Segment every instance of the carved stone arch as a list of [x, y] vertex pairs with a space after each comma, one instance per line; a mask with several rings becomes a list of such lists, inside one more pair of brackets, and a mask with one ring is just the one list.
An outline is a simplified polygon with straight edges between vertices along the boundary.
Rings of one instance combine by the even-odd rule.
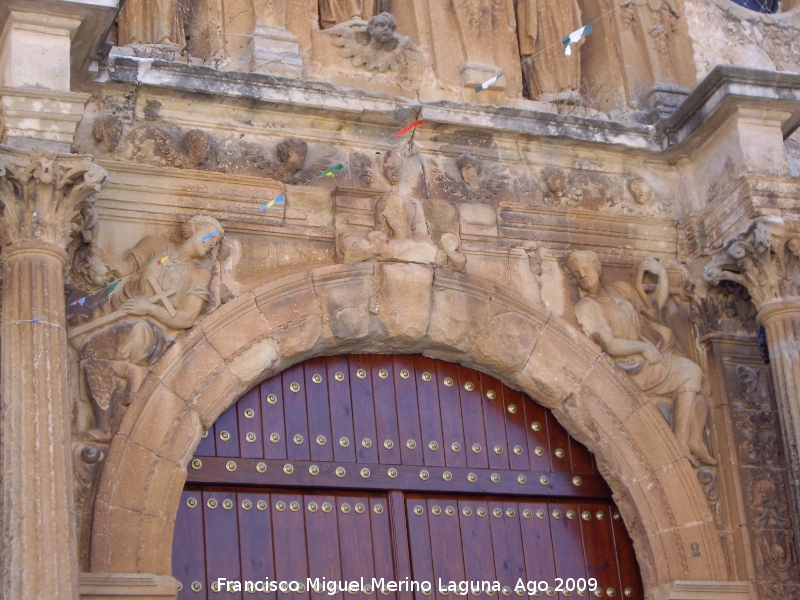
[[241, 296], [208, 315], [164, 354], [144, 381], [113, 439], [97, 496], [91, 553], [91, 570], [97, 572], [170, 574], [173, 525], [189, 462], [205, 428], [252, 386], [296, 363], [315, 356], [351, 353], [420, 353], [484, 371], [521, 390], [551, 410], [568, 432], [593, 452], [633, 539], [648, 599], [666, 598], [673, 581], [728, 581], [726, 560], [707, 501], [688, 461], [681, 456], [669, 426], [636, 386], [587, 338], [542, 307], [528, 305], [508, 292], [451, 271], [404, 264], [357, 263], [320, 268], [274, 280]]

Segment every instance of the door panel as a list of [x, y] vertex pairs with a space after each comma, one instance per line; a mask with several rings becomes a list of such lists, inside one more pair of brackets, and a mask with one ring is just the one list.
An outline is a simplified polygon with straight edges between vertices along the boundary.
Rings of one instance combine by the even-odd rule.
[[[372, 589], [355, 595], [377, 600], [433, 600], [452, 595], [438, 590], [438, 582], [497, 582], [515, 597], [518, 579], [554, 588], [558, 581], [596, 579], [605, 592], [612, 588], [616, 597], [644, 599], [631, 541], [590, 451], [570, 437], [549, 411], [488, 375], [467, 368], [419, 356], [358, 355], [313, 359], [294, 366], [253, 388], [219, 418], [202, 439], [190, 467], [175, 526], [173, 572], [183, 585], [179, 599], [221, 597], [211, 587], [219, 576], [234, 581], [299, 581], [303, 591], [256, 592], [269, 600], [347, 599], [351, 593], [307, 588], [307, 576], [326, 584], [383, 578], [387, 581], [429, 581], [432, 593]], [[503, 600], [504, 592], [489, 594], [480, 586], [467, 589], [472, 598]], [[225, 592], [224, 597], [248, 598], [247, 592]], [[574, 593], [553, 595], [558, 599], [582, 597]]]

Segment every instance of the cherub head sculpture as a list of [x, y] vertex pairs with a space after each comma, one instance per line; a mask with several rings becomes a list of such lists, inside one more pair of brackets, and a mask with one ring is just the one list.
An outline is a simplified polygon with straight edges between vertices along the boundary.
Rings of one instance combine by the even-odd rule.
[[473, 190], [480, 188], [480, 175], [482, 171], [482, 165], [479, 159], [469, 154], [463, 154], [457, 158], [456, 165], [465, 183]]
[[372, 17], [369, 21], [367, 28], [367, 33], [373, 46], [377, 49], [385, 49], [390, 50], [389, 44], [396, 43], [394, 38], [397, 27], [397, 23], [393, 15], [387, 12], [384, 12]]
[[279, 161], [295, 171], [302, 169], [308, 152], [308, 144], [304, 141], [298, 138], [287, 138], [280, 141], [276, 147], [276, 154]]

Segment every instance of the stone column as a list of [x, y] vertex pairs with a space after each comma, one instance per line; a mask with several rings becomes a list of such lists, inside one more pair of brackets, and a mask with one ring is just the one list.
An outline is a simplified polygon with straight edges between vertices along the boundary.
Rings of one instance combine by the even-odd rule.
[[[714, 256], [704, 272], [704, 278], [713, 284], [725, 279], [736, 282], [746, 287], [758, 311], [757, 320], [765, 329], [777, 405], [780, 416], [792, 503], [792, 511], [795, 528], [800, 524], [800, 221], [786, 222], [778, 218], [758, 218], [745, 233], [730, 241]], [[800, 535], [795, 535], [796, 548], [800, 551]]]
[[3, 269], [0, 374], [0, 401], [2, 408], [0, 423], [0, 516], [2, 523], [0, 587], [3, 597], [23, 600], [58, 598], [78, 599], [77, 543], [74, 519], [70, 426], [70, 404], [67, 389], [67, 350], [63, 272], [67, 261], [66, 245], [78, 228], [74, 223], [82, 207], [92, 202], [105, 181], [106, 173], [86, 156], [56, 154], [41, 147], [28, 151], [6, 151], [0, 155], [0, 197], [3, 207], [0, 218]]

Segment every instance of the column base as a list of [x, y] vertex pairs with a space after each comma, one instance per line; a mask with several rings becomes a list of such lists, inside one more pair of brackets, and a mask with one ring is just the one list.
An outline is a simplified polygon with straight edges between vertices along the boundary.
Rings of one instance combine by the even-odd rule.
[[179, 590], [178, 583], [173, 577], [147, 574], [108, 573], [81, 573], [79, 578], [80, 600], [160, 600], [175, 599]]

